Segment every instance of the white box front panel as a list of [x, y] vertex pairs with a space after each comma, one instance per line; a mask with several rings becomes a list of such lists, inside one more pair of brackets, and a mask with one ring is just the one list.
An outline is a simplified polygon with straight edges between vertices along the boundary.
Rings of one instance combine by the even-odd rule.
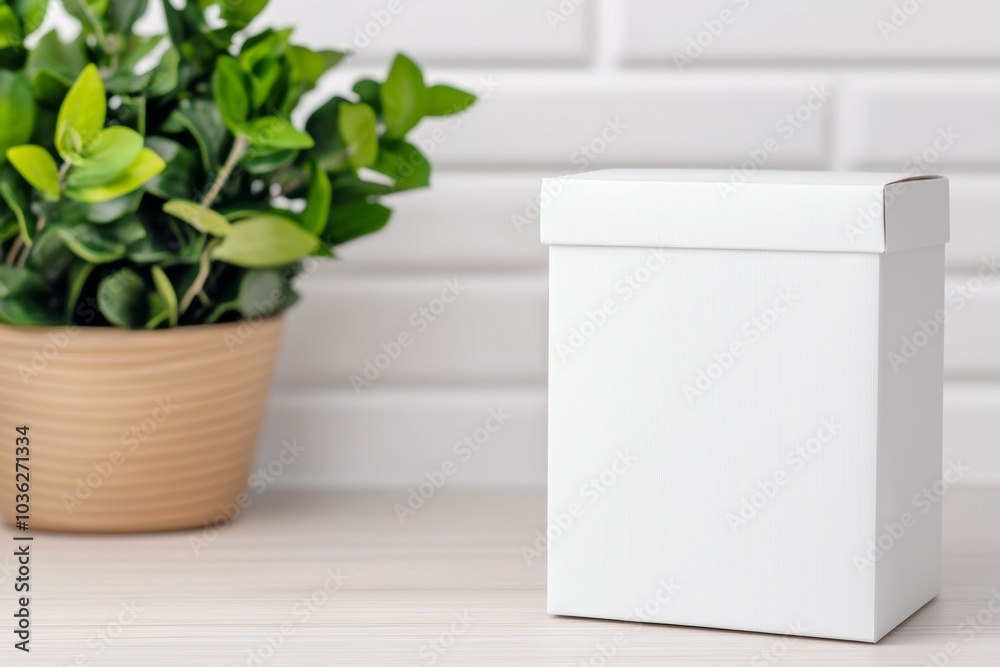
[[869, 254], [552, 246], [550, 257], [549, 613], [868, 640], [875, 639], [875, 567], [860, 572], [853, 561], [876, 532], [876, 454], [879, 354], [879, 254]]

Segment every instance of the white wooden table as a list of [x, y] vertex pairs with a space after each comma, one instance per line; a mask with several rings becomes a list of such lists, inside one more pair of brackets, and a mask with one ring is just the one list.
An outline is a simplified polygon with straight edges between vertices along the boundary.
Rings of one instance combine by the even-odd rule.
[[[3, 631], [0, 665], [171, 667], [266, 665], [297, 667], [355, 665], [786, 665], [831, 666], [898, 665], [1000, 666], [1000, 610], [1000, 594], [1000, 489], [957, 489], [946, 497], [944, 592], [877, 645], [547, 616], [545, 612], [545, 564], [541, 558], [529, 565], [520, 551], [546, 523], [543, 491], [441, 491], [403, 525], [396, 517], [392, 505], [405, 501], [405, 493], [269, 490], [259, 494], [237, 522], [218, 531], [111, 537], [37, 534], [32, 545], [32, 653], [13, 651], [10, 630]], [[0, 557], [0, 616], [10, 628], [13, 605], [12, 556]], [[10, 529], [2, 529], [3, 553], [12, 554]]]

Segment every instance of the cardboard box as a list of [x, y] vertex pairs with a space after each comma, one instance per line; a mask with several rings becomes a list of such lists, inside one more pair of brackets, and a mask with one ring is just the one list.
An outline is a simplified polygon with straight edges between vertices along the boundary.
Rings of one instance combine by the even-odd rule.
[[751, 183], [734, 183], [728, 171], [610, 170], [548, 180], [543, 187], [541, 234], [550, 251], [548, 613], [641, 621], [876, 642], [940, 592], [944, 251], [949, 234], [947, 179], [900, 174], [760, 172]]

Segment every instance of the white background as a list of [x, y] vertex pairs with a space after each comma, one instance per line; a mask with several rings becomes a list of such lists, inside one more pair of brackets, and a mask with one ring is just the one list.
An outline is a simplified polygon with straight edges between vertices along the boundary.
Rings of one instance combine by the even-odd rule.
[[[262, 463], [275, 455], [284, 440], [296, 439], [308, 448], [280, 482], [410, 487], [454, 460], [453, 485], [536, 485], [545, 483], [546, 251], [538, 242], [537, 204], [540, 176], [619, 166], [736, 168], [772, 137], [781, 148], [766, 159], [766, 169], [925, 171], [953, 178], [952, 243], [948, 251], [949, 284], [971, 290], [952, 311], [946, 339], [945, 456], [972, 466], [965, 483], [1000, 481], [1000, 348], [995, 343], [1000, 317], [1000, 278], [979, 285], [974, 279], [984, 257], [1000, 256], [1000, 38], [1000, 3], [993, 0], [513, 0], [482, 2], [463, 0], [274, 0], [261, 23], [296, 24], [300, 40], [314, 46], [352, 46], [359, 54], [324, 83], [325, 93], [344, 92], [361, 73], [383, 76], [393, 53], [401, 48], [425, 66], [427, 80], [479, 88], [485, 98], [461, 120], [421, 126], [436, 170], [433, 190], [396, 198], [396, 214], [386, 232], [343, 248], [340, 261], [323, 266], [303, 279], [304, 300], [293, 312], [263, 441]], [[357, 393], [349, 380], [403, 331], [414, 339], [370, 386]], [[468, 461], [454, 452], [455, 441], [475, 434], [492, 409], [502, 408], [510, 419]], [[461, 296], [424, 330], [415, 323], [454, 278], [462, 287]], [[797, 111], [805, 121], [782, 121]]]

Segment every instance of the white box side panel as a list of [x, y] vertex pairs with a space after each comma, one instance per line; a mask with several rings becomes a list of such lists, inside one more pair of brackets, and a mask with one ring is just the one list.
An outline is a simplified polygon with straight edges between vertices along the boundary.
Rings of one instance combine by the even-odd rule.
[[887, 252], [895, 252], [912, 248], [942, 245], [948, 242], [950, 234], [949, 196], [950, 184], [947, 178], [932, 178], [907, 181], [888, 185], [885, 192], [885, 231]]
[[876, 570], [877, 640], [940, 592], [941, 541], [941, 500], [945, 490], [938, 485], [942, 477], [942, 437], [944, 329], [944, 245], [885, 254], [880, 261], [880, 336], [878, 493], [876, 533], [869, 538], [873, 544], [856, 561], [858, 573]]
[[[671, 250], [665, 262], [653, 249], [552, 246], [550, 253], [549, 613], [867, 640], [874, 635], [874, 572], [859, 575], [852, 561], [874, 530], [878, 345], [878, 259], [876, 254]], [[744, 349], [728, 361], [735, 343]]]

